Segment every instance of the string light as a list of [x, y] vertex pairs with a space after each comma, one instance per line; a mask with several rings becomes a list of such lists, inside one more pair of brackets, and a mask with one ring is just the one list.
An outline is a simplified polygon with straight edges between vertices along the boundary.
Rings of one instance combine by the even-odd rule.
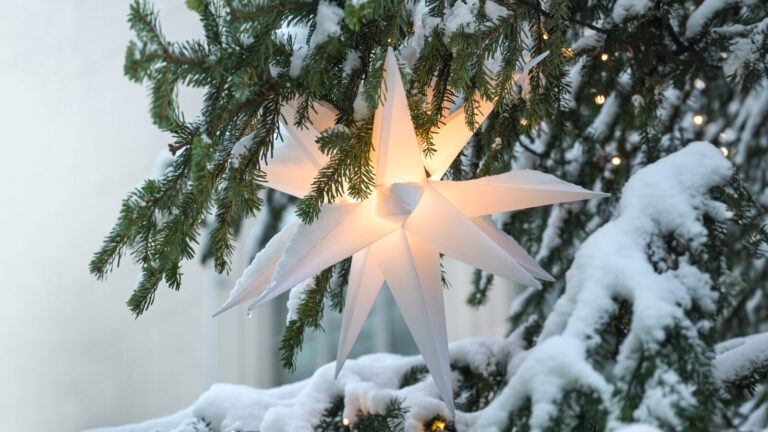
[[724, 156], [727, 157], [729, 155], [729, 151], [728, 150], [725, 146], [721, 146], [720, 149]]
[[344, 417], [342, 420], [342, 425], [345, 426], [349, 426], [350, 424], [350, 420], [348, 418]]
[[561, 51], [563, 56], [567, 58], [569, 57], [573, 57], [575, 55], [574, 51], [570, 48], [563, 47]]
[[706, 83], [702, 80], [698, 78], [697, 77], [694, 81], [694, 86], [699, 90], [704, 90], [706, 87]]
[[523, 126], [529, 125], [528, 124], [528, 120], [524, 118], [522, 118], [519, 120], [519, 124]]
[[605, 95], [599, 94], [597, 95], [596, 95], [594, 100], [597, 105], [601, 105], [605, 103], [606, 99]]
[[434, 421], [432, 427], [432, 431], [444, 431], [446, 426], [445, 422], [439, 420], [435, 420], [437, 421]]
[[607, 53], [602, 53], [600, 57], [600, 59], [604, 62], [608, 61], [609, 59], [609, 54]]
[[542, 37], [544, 40], [548, 40], [549, 39], [549, 35], [546, 31], [545, 33], [543, 33]]
[[622, 159], [618, 156], [614, 156], [611, 158], [611, 162], [614, 166], [618, 166], [621, 165], [622, 161]]
[[698, 125], [702, 125], [704, 121], [704, 117], [702, 115], [698, 114], [696, 115], [694, 115], [693, 120], [694, 124]]

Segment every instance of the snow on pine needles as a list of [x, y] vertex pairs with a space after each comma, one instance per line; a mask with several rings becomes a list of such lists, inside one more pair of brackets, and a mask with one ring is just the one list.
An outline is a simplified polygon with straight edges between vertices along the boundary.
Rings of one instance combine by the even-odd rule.
[[[422, 358], [377, 353], [352, 360], [335, 381], [333, 364], [324, 365], [305, 381], [265, 390], [225, 384], [215, 385], [191, 407], [169, 417], [113, 430], [124, 432], [166, 430], [189, 432], [201, 424], [193, 419], [209, 421], [213, 430], [312, 431], [334, 401], [343, 398], [342, 415], [354, 425], [359, 415], [384, 412], [392, 401], [398, 400], [406, 411], [402, 424], [405, 431], [416, 432], [435, 417], [448, 419], [457, 431], [490, 432], [508, 430], [510, 422], [525, 421], [532, 431], [548, 430], [556, 421], [568, 431], [580, 419], [568, 417], [568, 406], [594, 404], [593, 424], [609, 430], [644, 431], [675, 429], [679, 426], [678, 411], [698, 408], [697, 386], [716, 385], [743, 365], [732, 357], [741, 350], [759, 354], [761, 347], [741, 341], [715, 348], [703, 342], [700, 335], [708, 330], [718, 297], [711, 275], [696, 265], [696, 258], [706, 245], [708, 233], [706, 221], [724, 222], [730, 216], [725, 205], [711, 197], [711, 188], [727, 183], [733, 168], [717, 147], [698, 141], [671, 155], [637, 171], [624, 187], [617, 216], [590, 236], [580, 248], [566, 277], [566, 290], [547, 319], [534, 347], [526, 350], [523, 325], [504, 340], [470, 339], [451, 344], [450, 351], [454, 390], [462, 391], [462, 372], [501, 377], [499, 392], [491, 392], [489, 403], [479, 404], [473, 412], [460, 409], [467, 396], [457, 395], [458, 411], [451, 419], [430, 376], [424, 373]], [[705, 361], [713, 372], [693, 379], [680, 364], [690, 361]], [[604, 330], [618, 316], [623, 316], [625, 334], [614, 336]], [[615, 395], [635, 392], [635, 406], [617, 406], [626, 402]], [[671, 258], [666, 248], [676, 241], [687, 246]], [[686, 358], [676, 357], [669, 345], [686, 347]], [[644, 372], [640, 389], [632, 380], [638, 368]], [[600, 354], [609, 345], [616, 353]], [[631, 313], [616, 314], [621, 307], [629, 309]], [[421, 369], [414, 379], [403, 378]], [[646, 370], [649, 357], [655, 366]]]

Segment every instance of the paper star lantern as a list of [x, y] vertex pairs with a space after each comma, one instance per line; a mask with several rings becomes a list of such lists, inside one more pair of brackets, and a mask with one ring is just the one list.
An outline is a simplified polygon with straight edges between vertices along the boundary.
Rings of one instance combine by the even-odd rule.
[[[466, 126], [463, 109], [459, 109], [445, 119], [445, 124], [434, 136], [436, 152], [431, 158], [423, 155], [411, 120], [404, 87], [392, 49], [387, 52], [385, 67], [386, 98], [375, 114], [373, 132], [375, 189], [367, 199], [357, 202], [347, 200], [323, 205], [318, 219], [309, 225], [295, 220], [273, 237], [245, 271], [218, 314], [250, 298], [259, 297], [248, 309], [254, 309], [330, 266], [350, 256], [352, 260], [337, 356], [336, 373], [340, 371], [382, 286], [386, 282], [424, 359], [439, 392], [450, 410], [454, 410], [440, 264], [440, 253], [523, 285], [540, 286], [535, 278], [553, 280], [512, 238], [498, 228], [490, 218], [491, 214], [551, 204], [606, 196], [565, 182], [545, 173], [525, 169], [468, 181], [440, 181], [446, 170], [473, 134]], [[310, 191], [313, 179], [329, 158], [317, 149], [316, 140], [320, 131], [334, 125], [336, 111], [318, 104], [307, 128], [286, 124], [285, 142], [275, 148], [274, 156], [264, 168], [267, 186], [297, 197], [303, 197]], [[290, 105], [283, 107], [283, 117], [293, 119], [296, 111]], [[485, 101], [481, 107], [483, 121], [494, 106]]]

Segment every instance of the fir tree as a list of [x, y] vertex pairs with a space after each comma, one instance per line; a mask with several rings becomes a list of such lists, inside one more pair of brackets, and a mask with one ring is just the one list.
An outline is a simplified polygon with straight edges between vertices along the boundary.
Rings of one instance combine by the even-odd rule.
[[[203, 258], [212, 260], [218, 272], [227, 272], [239, 224], [258, 211], [268, 211], [274, 221], [295, 207], [278, 193], [261, 193], [261, 164], [268, 162], [279, 132], [280, 106], [297, 99], [298, 117], [285, 120], [305, 125], [315, 102], [331, 103], [339, 112], [337, 127], [325, 131], [318, 142], [331, 159], [315, 180], [312, 192], [295, 204], [296, 213], [309, 224], [319, 215], [320, 205], [342, 195], [365, 198], [374, 187], [369, 158], [373, 111], [379, 102], [384, 54], [390, 45], [399, 53], [412, 115], [425, 155], [433, 151], [430, 135], [451, 105], [464, 109], [476, 133], [446, 176], [462, 181], [513, 169], [534, 168], [583, 186], [612, 193], [614, 198], [588, 204], [576, 203], [516, 212], [497, 221], [555, 276], [556, 282], [525, 291], [512, 306], [510, 348], [495, 351], [483, 367], [452, 357], [458, 410], [484, 413], [480, 424], [511, 431], [617, 430], [636, 421], [666, 430], [755, 430], [768, 427], [768, 363], [763, 332], [768, 327], [765, 209], [768, 205], [768, 4], [755, 0], [689, 0], [657, 2], [646, 0], [430, 0], [306, 1], [188, 0], [187, 5], [199, 15], [205, 39], [173, 43], [164, 37], [157, 12], [147, 1], [135, 0], [128, 20], [137, 37], [126, 49], [125, 76], [148, 86], [153, 123], [173, 137], [168, 149], [176, 157], [161, 179], [148, 180], [125, 198], [117, 222], [90, 264], [91, 273], [102, 279], [128, 254], [142, 266], [142, 276], [127, 305], [137, 317], [149, 309], [160, 284], [181, 288], [180, 264], [196, 255], [196, 244], [204, 239]], [[293, 367], [306, 330], [320, 328], [325, 301], [341, 311], [347, 262], [320, 273], [306, 290], [281, 342], [284, 366]], [[406, 401], [392, 397], [380, 412], [358, 412], [351, 430], [398, 430], [412, 412]], [[344, 430], [340, 418], [348, 394], [330, 398], [314, 424], [321, 430]], [[183, 115], [175, 94], [181, 85], [206, 89], [202, 112]], [[481, 308], [493, 285], [493, 276], [477, 270], [470, 305]], [[465, 427], [437, 409], [419, 420], [425, 429]], [[401, 391], [418, 388], [427, 376], [416, 363], [400, 378]], [[633, 254], [624, 268], [604, 268], [598, 260], [615, 263], [605, 246], [627, 241], [614, 255]], [[652, 207], [674, 192], [685, 214], [663, 215]], [[548, 53], [521, 84], [512, 75], [527, 59]], [[481, 126], [474, 120], [480, 98], [495, 101], [496, 109]], [[559, 383], [559, 395], [536, 383], [540, 375]], [[654, 306], [668, 313], [653, 322]], [[570, 365], [548, 361], [565, 355]], [[726, 157], [715, 161], [712, 144]]]

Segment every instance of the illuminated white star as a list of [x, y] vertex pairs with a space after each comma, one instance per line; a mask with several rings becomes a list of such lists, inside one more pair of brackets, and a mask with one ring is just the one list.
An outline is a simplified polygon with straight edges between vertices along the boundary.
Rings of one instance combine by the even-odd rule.
[[[375, 113], [373, 133], [375, 189], [367, 199], [357, 202], [347, 200], [323, 205], [318, 219], [309, 225], [295, 221], [278, 233], [254, 259], [235, 286], [220, 313], [250, 298], [258, 297], [249, 310], [261, 305], [332, 265], [350, 256], [352, 260], [337, 356], [337, 375], [343, 365], [382, 286], [386, 282], [424, 359], [439, 392], [450, 410], [454, 409], [440, 263], [440, 253], [523, 285], [540, 286], [535, 278], [553, 280], [512, 238], [498, 228], [490, 218], [491, 214], [551, 204], [606, 196], [562, 181], [550, 175], [530, 170], [518, 170], [468, 181], [440, 181], [443, 175], [472, 135], [465, 122], [464, 111], [459, 109], [445, 119], [445, 125], [433, 136], [437, 153], [429, 157], [423, 155], [410, 116], [403, 84], [394, 54], [390, 48], [385, 63], [386, 98]], [[298, 197], [306, 196], [317, 173], [328, 161], [328, 157], [319, 151], [315, 142], [321, 131], [334, 125], [336, 114], [333, 109], [318, 104], [311, 118], [311, 126], [299, 128], [287, 123], [284, 143], [276, 147], [274, 156], [264, 168], [267, 186]], [[285, 119], [293, 119], [296, 111], [289, 105], [282, 110]], [[494, 106], [485, 101], [481, 107], [483, 121]]]

